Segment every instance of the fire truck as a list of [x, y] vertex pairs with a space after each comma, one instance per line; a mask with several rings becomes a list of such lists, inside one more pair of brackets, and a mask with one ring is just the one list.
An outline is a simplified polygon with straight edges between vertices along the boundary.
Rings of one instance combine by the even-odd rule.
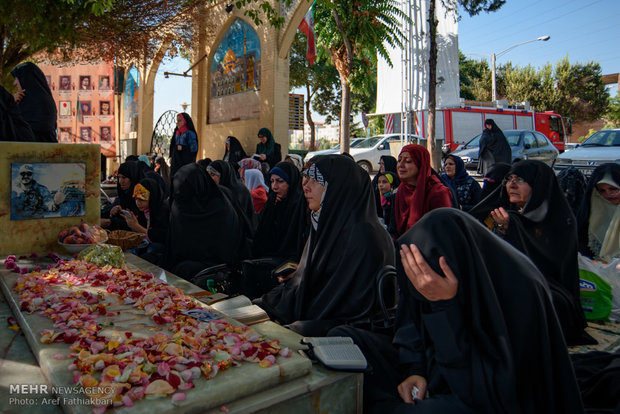
[[[482, 133], [485, 120], [492, 118], [501, 130], [517, 129], [535, 130], [544, 134], [561, 153], [565, 150], [565, 144], [571, 131], [571, 125], [570, 118], [564, 118], [559, 114], [553, 111], [537, 112], [531, 110], [528, 103], [509, 106], [506, 101], [497, 101], [496, 105], [490, 103], [465, 101], [458, 107], [436, 109], [436, 139], [442, 141], [444, 150], [454, 151], [457, 147], [467, 142], [476, 136]], [[415, 115], [415, 134], [423, 137], [427, 137], [427, 129], [428, 111], [417, 111]]]

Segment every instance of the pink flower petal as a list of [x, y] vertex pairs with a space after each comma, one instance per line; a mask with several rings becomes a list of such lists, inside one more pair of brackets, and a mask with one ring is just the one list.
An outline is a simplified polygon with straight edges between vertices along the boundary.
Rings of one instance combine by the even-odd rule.
[[59, 360], [63, 360], [67, 357], [65, 355], [61, 354], [57, 354], [53, 356], [54, 359]]

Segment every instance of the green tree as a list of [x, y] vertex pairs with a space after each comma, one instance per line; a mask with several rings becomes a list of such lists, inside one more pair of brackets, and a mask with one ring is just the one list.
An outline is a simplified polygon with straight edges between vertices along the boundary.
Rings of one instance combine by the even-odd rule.
[[208, 0], [182, 1], [174, 2], [153, 0], [4, 0], [0, 4], [0, 72], [6, 85], [10, 70], [16, 65], [42, 52], [53, 53], [56, 60], [88, 60], [111, 59], [148, 61], [154, 54], [158, 46], [166, 39], [174, 46], [188, 45], [192, 35], [191, 24], [195, 9]]
[[[326, 59], [319, 57], [315, 62], [313, 66], [309, 66], [306, 60], [306, 49], [307, 41], [305, 36], [299, 31], [298, 31], [292, 44], [290, 53], [289, 64], [290, 68], [289, 77], [289, 84], [291, 89], [296, 88], [305, 88], [306, 94], [305, 109], [306, 119], [310, 127], [311, 134], [310, 139], [310, 150], [314, 149], [316, 140], [314, 124], [312, 116], [312, 109], [317, 110], [322, 116], [332, 111], [333, 107], [323, 107], [324, 104], [337, 102], [333, 95], [334, 91], [338, 84], [338, 73], [334, 66]], [[331, 95], [328, 100], [324, 100], [326, 95]]]
[[620, 92], [619, 90], [615, 97], [610, 97], [609, 99], [608, 108], [605, 117], [609, 123], [610, 127], [616, 128], [620, 127]]
[[372, 70], [372, 66], [378, 54], [389, 61], [389, 57], [385, 45], [401, 45], [402, 34], [399, 25], [399, 19], [404, 17], [398, 6], [398, 2], [391, 0], [330, 0], [320, 0], [315, 9], [315, 19], [322, 23], [315, 27], [317, 34], [317, 42], [323, 53], [327, 53], [339, 74], [341, 95], [340, 128], [340, 135], [341, 151], [348, 152], [350, 131], [351, 95], [352, 90], [363, 90], [367, 85], [365, 74]]
[[553, 110], [576, 121], [590, 121], [598, 119], [607, 112], [609, 95], [602, 80], [600, 65], [595, 62], [571, 64], [567, 57], [553, 65], [548, 64], [538, 71], [531, 66], [521, 67], [515, 67], [509, 62], [498, 70], [498, 89], [500, 96], [504, 96], [510, 103], [528, 101], [536, 111]]
[[486, 60], [479, 61], [474, 59], [467, 58], [464, 54], [459, 51], [459, 71], [460, 93], [460, 97], [468, 100], [491, 101], [491, 71]]

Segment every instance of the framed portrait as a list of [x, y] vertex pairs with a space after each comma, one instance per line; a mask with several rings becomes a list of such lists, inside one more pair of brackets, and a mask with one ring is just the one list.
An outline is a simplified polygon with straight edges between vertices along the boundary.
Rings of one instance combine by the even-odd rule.
[[109, 126], [101, 126], [100, 129], [100, 140], [105, 141], [112, 141], [113, 139], [111, 132], [111, 127]]
[[71, 80], [71, 76], [65, 75], [61, 76], [59, 76], [59, 90], [64, 91], [69, 91], [72, 89]]
[[107, 90], [111, 89], [110, 81], [110, 77], [106, 75], [100, 75], [99, 78], [99, 89], [103, 90]]
[[99, 115], [111, 115], [111, 106], [110, 101], [99, 101]]
[[84, 76], [79, 76], [79, 89], [82, 90], [91, 90], [91, 77], [88, 75]]
[[92, 128], [90, 127], [80, 127], [80, 141], [83, 142], [92, 142]]
[[62, 127], [60, 128], [59, 129], [59, 142], [62, 143], [73, 143], [72, 130], [70, 127]]
[[71, 101], [59, 101], [59, 115], [62, 117], [68, 117], [72, 116], [72, 114]]
[[88, 116], [92, 115], [91, 109], [92, 109], [91, 105], [91, 101], [80, 101], [79, 103], [80, 107], [78, 108], [82, 116]]
[[85, 163], [12, 163], [11, 168], [11, 220], [21, 220], [77, 216], [85, 216], [85, 196], [86, 168]]

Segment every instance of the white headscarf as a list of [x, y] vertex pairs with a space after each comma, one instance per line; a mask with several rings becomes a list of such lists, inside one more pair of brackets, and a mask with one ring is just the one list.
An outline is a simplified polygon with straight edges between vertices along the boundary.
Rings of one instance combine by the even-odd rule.
[[261, 171], [254, 169], [249, 169], [244, 171], [245, 177], [244, 179], [246, 187], [251, 191], [259, 187], [263, 187], [268, 192], [268, 188], [264, 182], [264, 177]]
[[[614, 205], [601, 196], [595, 187], [592, 192], [588, 234], [588, 245], [596, 257], [608, 262], [616, 257], [620, 257], [620, 204]], [[596, 184], [605, 183], [620, 189], [620, 185], [614, 182], [610, 174], [608, 173]]]

